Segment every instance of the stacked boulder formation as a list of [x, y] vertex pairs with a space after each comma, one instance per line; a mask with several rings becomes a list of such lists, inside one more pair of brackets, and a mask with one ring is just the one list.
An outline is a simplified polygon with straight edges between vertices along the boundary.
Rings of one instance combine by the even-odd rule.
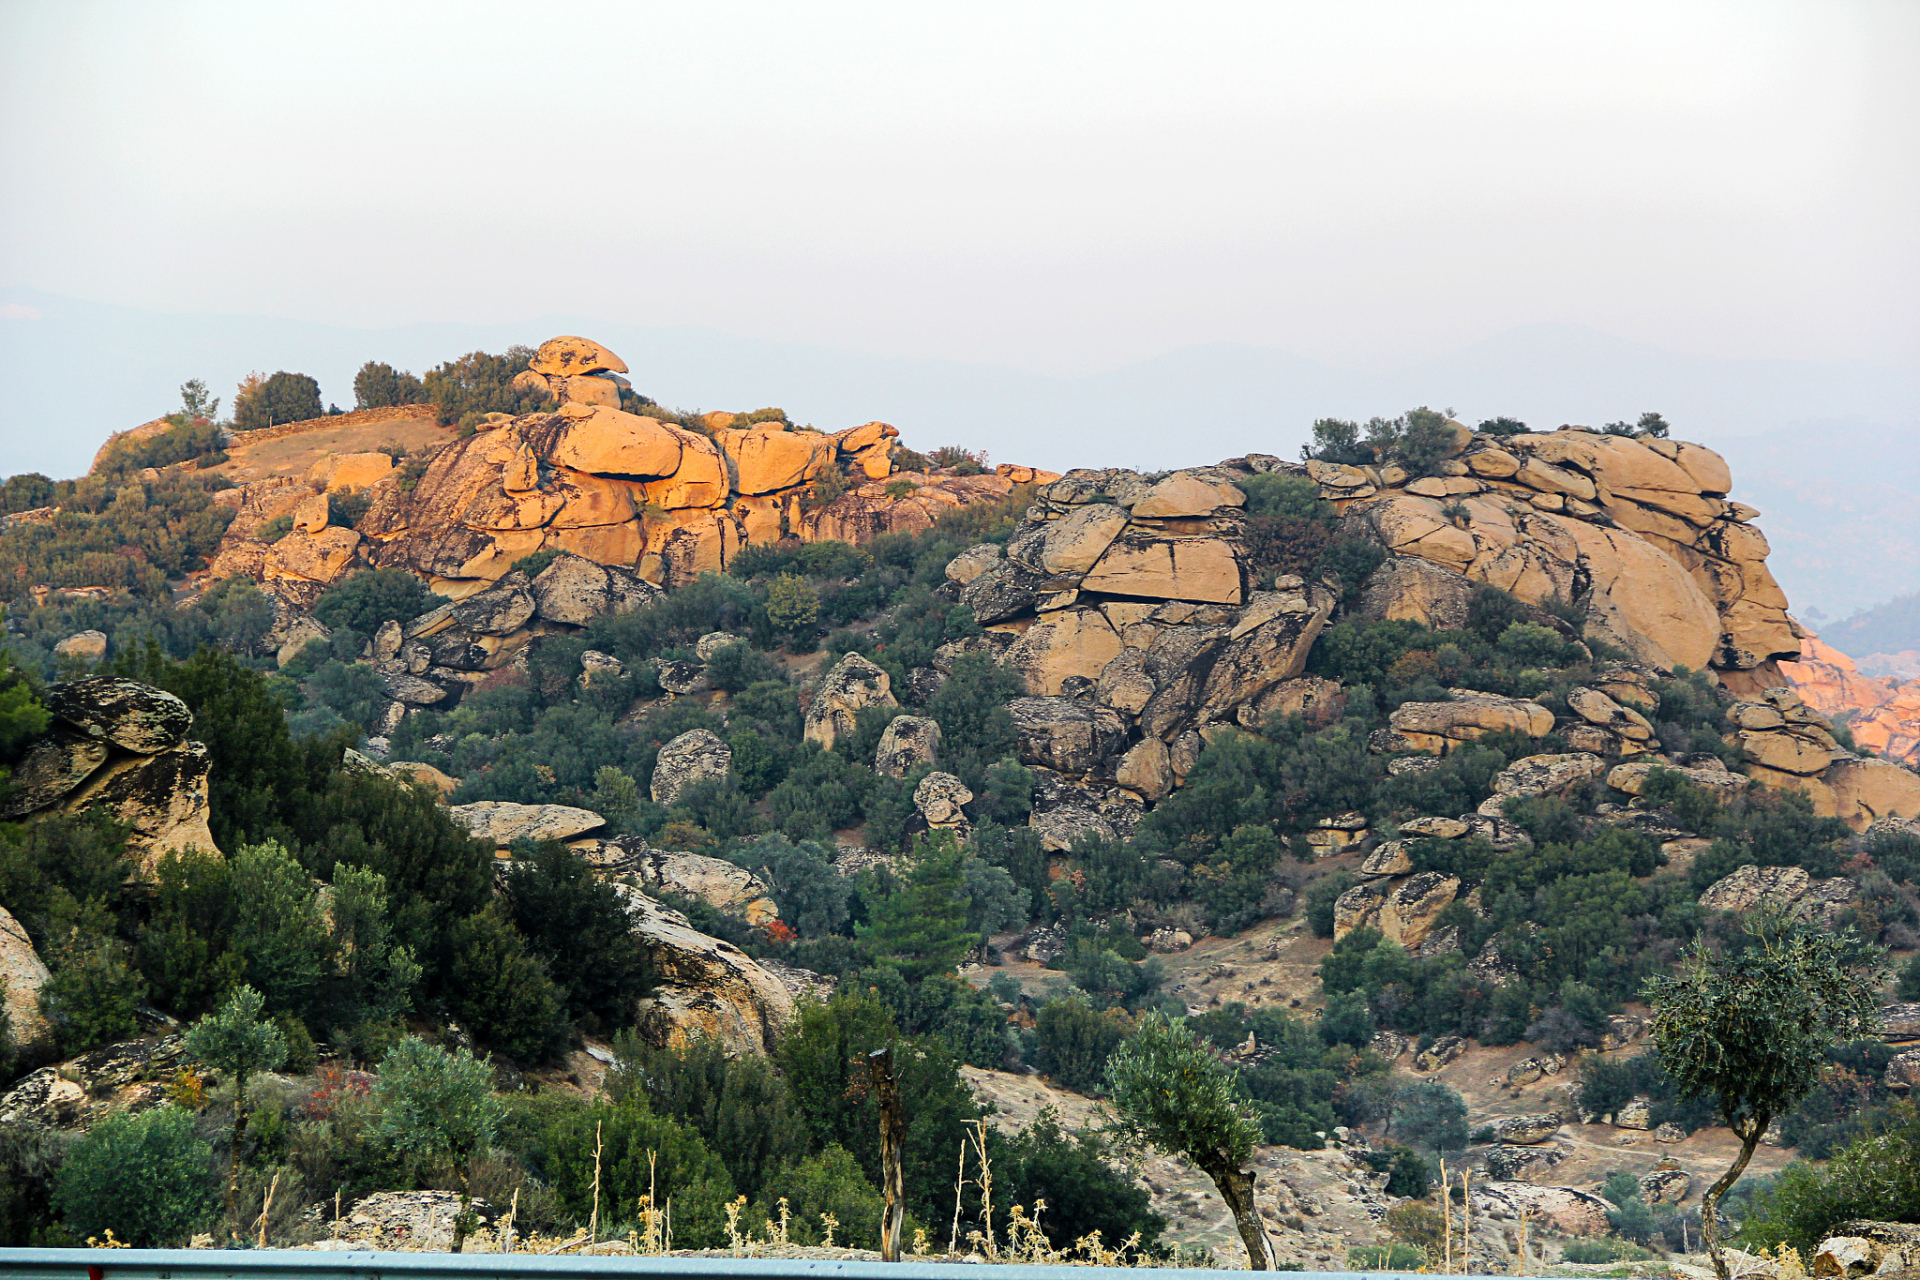
[[[883, 533], [922, 531], [953, 508], [1004, 500], [1018, 484], [1058, 477], [1013, 465], [982, 476], [899, 471], [893, 458], [897, 428], [872, 421], [833, 434], [727, 413], [707, 413], [690, 428], [622, 409], [623, 393], [635, 404], [621, 358], [592, 340], [565, 335], [543, 343], [512, 385], [558, 401], [555, 411], [489, 419], [433, 454], [423, 476], [404, 476], [385, 452], [328, 456], [303, 475], [262, 478], [216, 496], [237, 511], [211, 569], [214, 579], [244, 573], [296, 611], [308, 608], [324, 588], [361, 567], [401, 567], [421, 577], [442, 594], [455, 598], [489, 589], [519, 560], [538, 551], [567, 551], [660, 585], [677, 585], [725, 567], [743, 547], [788, 539], [866, 542]], [[332, 523], [328, 496], [366, 494], [372, 505], [351, 529]], [[270, 542], [264, 534], [285, 517], [294, 529]]]
[[149, 874], [165, 854], [196, 849], [218, 853], [208, 826], [209, 756], [204, 745], [188, 738], [193, 716], [184, 702], [170, 693], [121, 678], [96, 676], [50, 685], [42, 699], [54, 719], [48, 730], [25, 747], [0, 808], [0, 819], [12, 820], [101, 809], [129, 826], [128, 847], [142, 872]]
[[[1606, 642], [1632, 659], [1597, 664], [1591, 681], [1567, 695], [1568, 712], [1469, 690], [1453, 690], [1444, 702], [1407, 703], [1373, 736], [1374, 751], [1400, 756], [1427, 752], [1426, 762], [1491, 733], [1558, 736], [1570, 750], [1515, 762], [1482, 813], [1461, 816], [1459, 828], [1511, 846], [1515, 837], [1496, 808], [1508, 795], [1561, 794], [1606, 778], [1632, 807], [1645, 770], [1630, 763], [1679, 764], [1690, 771], [1807, 792], [1821, 813], [1843, 817], [1857, 830], [1889, 817], [1920, 818], [1920, 776], [1839, 748], [1821, 720], [1788, 691], [1779, 661], [1799, 655], [1800, 633], [1765, 562], [1757, 512], [1727, 498], [1727, 465], [1712, 450], [1680, 442], [1604, 435], [1572, 427], [1557, 432], [1494, 438], [1452, 422], [1452, 450], [1426, 477], [1397, 466], [1298, 465], [1262, 454], [1155, 476], [1125, 470], [1075, 470], [1037, 490], [1036, 500], [1006, 545], [980, 544], [949, 564], [951, 588], [986, 634], [947, 645], [910, 677], [910, 695], [923, 703], [967, 655], [983, 652], [1019, 674], [1027, 691], [1010, 704], [1023, 759], [1040, 777], [1033, 822], [1050, 849], [1067, 849], [1074, 837], [1127, 834], [1148, 805], [1183, 784], [1204, 742], [1225, 728], [1257, 729], [1272, 719], [1337, 717], [1343, 698], [1338, 684], [1302, 673], [1311, 645], [1339, 608], [1343, 617], [1411, 620], [1440, 630], [1464, 626], [1473, 591], [1483, 583], [1510, 593], [1566, 638]], [[1248, 560], [1241, 485], [1250, 475], [1287, 474], [1312, 483], [1340, 514], [1342, 535], [1376, 543], [1388, 558], [1351, 600], [1332, 585], [1281, 575], [1262, 588]], [[1748, 761], [1746, 776], [1661, 755], [1654, 680], [1684, 668], [1707, 671], [1738, 698], [1731, 741]], [[1416, 946], [1457, 885], [1383, 881], [1355, 890], [1349, 927], [1364, 919]], [[1564, 601], [1585, 619], [1579, 632], [1543, 607]], [[1418, 756], [1392, 762], [1393, 772], [1425, 766]]]

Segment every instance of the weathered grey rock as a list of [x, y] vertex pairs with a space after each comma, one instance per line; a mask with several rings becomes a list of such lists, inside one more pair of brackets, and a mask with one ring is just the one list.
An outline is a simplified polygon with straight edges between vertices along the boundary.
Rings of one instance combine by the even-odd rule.
[[1415, 869], [1408, 851], [1407, 842], [1403, 840], [1393, 840], [1384, 842], [1370, 853], [1360, 866], [1360, 874], [1368, 876], [1395, 876], [1409, 874]]
[[593, 832], [605, 826], [605, 818], [586, 809], [557, 805], [532, 805], [498, 801], [483, 801], [448, 807], [447, 815], [477, 837], [501, 848], [522, 840], [535, 842], [564, 841]]
[[54, 716], [84, 735], [136, 754], [155, 754], [182, 743], [192, 724], [192, 715], [186, 704], [173, 694], [120, 677], [98, 676], [49, 685], [41, 701]]
[[401, 624], [396, 620], [388, 619], [376, 630], [371, 643], [371, 657], [376, 662], [390, 661], [398, 657], [404, 638]]
[[913, 799], [917, 809], [930, 828], [959, 828], [968, 822], [961, 806], [973, 801], [974, 795], [959, 778], [951, 774], [936, 771], [926, 775], [915, 788]]
[[1465, 1040], [1456, 1034], [1437, 1038], [1429, 1048], [1416, 1054], [1413, 1060], [1414, 1070], [1422, 1072], [1437, 1071], [1460, 1056], [1467, 1048]]
[[1437, 816], [1415, 818], [1400, 824], [1400, 833], [1405, 838], [1421, 838], [1456, 839], [1469, 835], [1473, 829], [1469, 823], [1460, 819]]
[[645, 884], [681, 896], [701, 899], [720, 911], [743, 919], [756, 928], [778, 918], [779, 912], [768, 885], [755, 873], [725, 860], [691, 853], [663, 851], [649, 848], [633, 859], [629, 869]]
[[90, 665], [96, 665], [105, 658], [108, 646], [108, 637], [98, 630], [85, 630], [69, 636], [56, 643], [53, 650], [56, 658], [72, 659]]
[[872, 706], [898, 707], [890, 689], [890, 678], [885, 671], [858, 653], [849, 652], [828, 673], [806, 709], [804, 735], [807, 740], [819, 743], [823, 749], [830, 749], [839, 738], [855, 731], [857, 712]]
[[310, 616], [301, 615], [292, 619], [281, 634], [280, 641], [275, 651], [276, 666], [285, 666], [300, 654], [314, 640], [325, 640], [331, 636], [331, 630]]
[[1492, 783], [1493, 794], [1481, 806], [1481, 813], [1498, 817], [1503, 801], [1509, 798], [1568, 795], [1606, 771], [1605, 761], [1599, 756], [1582, 752], [1530, 756], [1519, 759], [1496, 775]]
[[695, 643], [695, 653], [700, 662], [709, 662], [722, 648], [744, 642], [738, 637], [728, 632], [718, 631], [708, 633], [700, 637]]
[[579, 555], [567, 553], [556, 558], [532, 581], [531, 589], [538, 616], [547, 621], [578, 626], [600, 616], [625, 612], [660, 599], [665, 594], [660, 588], [620, 568], [602, 565]]
[[1301, 674], [1310, 650], [1332, 612], [1335, 602], [1332, 592], [1317, 588], [1254, 593], [1234, 624], [1208, 672], [1198, 699], [1197, 718], [1201, 721], [1226, 718], [1234, 708]]
[[1489, 1178], [1502, 1181], [1530, 1181], [1547, 1175], [1566, 1158], [1566, 1153], [1557, 1147], [1525, 1146], [1495, 1146], [1487, 1152], [1485, 1162], [1486, 1172]]
[[1650, 1101], [1644, 1098], [1635, 1098], [1622, 1105], [1612, 1118], [1612, 1124], [1617, 1128], [1645, 1131], [1653, 1127]]
[[770, 1052], [778, 1035], [794, 1014], [793, 1001], [784, 984], [731, 944], [696, 931], [682, 914], [672, 911], [639, 890], [616, 884], [635, 939], [646, 953], [656, 983], [636, 1009], [636, 1030], [648, 1041], [660, 1047], [677, 1047], [702, 1036], [720, 1043], [731, 1056]]
[[962, 588], [959, 602], [972, 610], [977, 621], [983, 626], [1007, 620], [1031, 609], [1044, 596], [1053, 594], [1056, 589], [1048, 584], [1047, 580], [1014, 562], [1002, 559], [989, 565]]
[[912, 769], [936, 764], [941, 734], [939, 723], [929, 718], [913, 716], [897, 716], [889, 722], [876, 749], [874, 767], [876, 772], [894, 778], [904, 778]]
[[1156, 691], [1156, 684], [1146, 668], [1147, 655], [1144, 649], [1126, 648], [1105, 665], [1096, 683], [1095, 696], [1098, 701], [1123, 715], [1136, 716], [1142, 712]]
[[1888, 1090], [1904, 1093], [1910, 1092], [1916, 1084], [1920, 1084], [1920, 1049], [1911, 1049], [1894, 1056], [1883, 1071], [1883, 1084]]
[[445, 701], [449, 696], [448, 691], [439, 685], [415, 675], [399, 673], [387, 673], [382, 678], [387, 695], [394, 700], [410, 706], [435, 706]]
[[1920, 1224], [1863, 1220], [1851, 1220], [1834, 1227], [1834, 1235], [1823, 1241], [1815, 1260], [1814, 1275], [1899, 1274], [1920, 1267]]
[[1023, 524], [1006, 543], [1006, 560], [1032, 574], [1044, 577], [1080, 577], [1089, 572], [1128, 524], [1128, 512], [1121, 507], [1105, 503], [1094, 503], [1082, 506], [1057, 520]]
[[732, 753], [730, 747], [712, 731], [700, 728], [680, 734], [659, 749], [650, 784], [650, 796], [656, 804], [671, 805], [690, 787], [704, 781], [725, 779], [730, 769]]
[[707, 690], [710, 686], [703, 664], [684, 660], [666, 660], [656, 663], [656, 680], [665, 692], [678, 696], [684, 696]]
[[1724, 801], [1748, 788], [1752, 780], [1745, 775], [1731, 772], [1722, 767], [1718, 769], [1694, 766], [1684, 767], [1649, 761], [1636, 761], [1615, 766], [1607, 775], [1607, 786], [1630, 795], [1638, 796], [1644, 788], [1647, 779], [1655, 770], [1666, 769], [1678, 773], [1689, 782], [1706, 788]]
[[1147, 949], [1158, 954], [1171, 954], [1185, 951], [1191, 948], [1194, 940], [1189, 932], [1161, 925], [1142, 941]]
[[581, 683], [586, 687], [598, 682], [617, 680], [626, 674], [625, 665], [612, 655], [596, 650], [589, 649], [582, 652], [580, 658], [582, 669]]
[[109, 1045], [68, 1061], [43, 1067], [22, 1078], [0, 1100], [0, 1125], [15, 1124], [54, 1129], [83, 1130], [114, 1112], [144, 1110], [167, 1102], [164, 1084], [177, 1070], [184, 1056], [183, 1036], [176, 1034], [153, 1040], [135, 1040]]
[[107, 760], [109, 749], [107, 743], [64, 728], [57, 727], [33, 743], [13, 769], [10, 790], [0, 792], [0, 818], [11, 818], [35, 811], [53, 803], [71, 792]]
[[1241, 705], [1235, 714], [1236, 722], [1249, 729], [1258, 730], [1296, 716], [1305, 720], [1309, 726], [1317, 728], [1333, 724], [1344, 712], [1347, 700], [1338, 681], [1316, 676], [1300, 676], [1281, 681]]
[[49, 1030], [38, 1004], [39, 991], [51, 975], [34, 949], [25, 931], [4, 906], [0, 904], [0, 1000], [8, 1017], [8, 1043], [17, 1048], [39, 1041]]
[[1006, 706], [1017, 732], [1019, 757], [1023, 763], [1036, 764], [1068, 774], [1086, 774], [1117, 753], [1126, 739], [1126, 726], [1111, 708], [1064, 697], [1024, 697], [1011, 700]]
[[451, 613], [457, 625], [483, 635], [507, 636], [523, 628], [535, 614], [535, 598], [529, 587], [521, 585], [499, 587], [467, 598], [455, 604]]
[[1881, 1007], [1878, 1016], [1879, 1030], [1882, 1040], [1893, 1043], [1920, 1039], [1920, 1003], [1897, 1003]]
[[1410, 620], [1436, 630], [1457, 630], [1465, 628], [1475, 584], [1462, 573], [1414, 556], [1391, 556], [1367, 579], [1351, 609], [1354, 617], [1369, 620]]
[[1545, 1142], [1554, 1136], [1560, 1129], [1561, 1121], [1559, 1116], [1551, 1113], [1539, 1113], [1501, 1118], [1495, 1125], [1495, 1136], [1498, 1141], [1511, 1145], [1533, 1145]]
[[963, 587], [979, 576], [1002, 558], [1003, 547], [996, 543], [984, 543], [973, 546], [962, 552], [947, 564], [944, 572], [946, 579]]
[[1570, 710], [1590, 724], [1604, 729], [1626, 740], [1643, 743], [1651, 742], [1656, 736], [1652, 724], [1639, 712], [1622, 705], [1604, 691], [1595, 688], [1579, 687], [1570, 691], [1566, 699]]
[[[374, 1251], [447, 1251], [452, 1245], [455, 1223], [461, 1207], [459, 1193], [451, 1191], [380, 1191], [355, 1202], [329, 1237], [341, 1247]], [[492, 1231], [503, 1213], [488, 1200], [473, 1197], [469, 1203], [477, 1221], [469, 1231]]]
[[1746, 912], [1764, 904], [1832, 927], [1841, 915], [1857, 901], [1860, 893], [1857, 884], [1844, 876], [1818, 881], [1800, 867], [1759, 867], [1748, 865], [1714, 883], [1700, 895], [1700, 905], [1710, 911]]
[[1643, 1200], [1649, 1205], [1682, 1203], [1691, 1191], [1693, 1175], [1680, 1169], [1665, 1169], [1657, 1168], [1642, 1176], [1639, 1183]]
[[1472, 1192], [1476, 1216], [1508, 1221], [1528, 1220], [1571, 1235], [1599, 1235], [1608, 1232], [1611, 1205], [1600, 1197], [1561, 1186], [1539, 1186], [1517, 1181], [1488, 1180], [1474, 1185]]

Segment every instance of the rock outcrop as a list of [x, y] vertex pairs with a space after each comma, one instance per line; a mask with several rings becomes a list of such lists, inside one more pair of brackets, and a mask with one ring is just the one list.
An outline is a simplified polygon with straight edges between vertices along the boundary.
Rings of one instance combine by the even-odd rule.
[[583, 809], [553, 804], [533, 805], [500, 801], [482, 801], [448, 807], [448, 815], [475, 836], [503, 850], [516, 842], [567, 841], [598, 830], [606, 824], [601, 815]]
[[95, 676], [48, 686], [43, 701], [55, 719], [46, 733], [25, 745], [13, 772], [11, 791], [0, 804], [0, 818], [12, 819], [101, 809], [129, 826], [128, 848], [141, 872], [149, 874], [165, 854], [194, 848], [219, 853], [208, 826], [208, 753], [203, 745], [187, 738], [193, 718], [185, 703], [170, 693], [118, 677]]
[[1780, 662], [1780, 669], [1806, 704], [1828, 718], [1843, 719], [1856, 743], [1863, 750], [1912, 766], [1920, 766], [1920, 681], [1870, 677], [1860, 673], [1853, 659], [1810, 634], [1803, 636], [1799, 660]]
[[779, 1031], [794, 1016], [793, 1000], [785, 985], [733, 945], [697, 932], [683, 915], [667, 908], [640, 891], [615, 884], [625, 906], [633, 935], [648, 957], [655, 986], [639, 1003], [635, 1025], [642, 1036], [661, 1047], [676, 1046], [702, 1036], [719, 1042], [732, 1056], [770, 1052]]
[[4, 906], [0, 904], [0, 1007], [6, 1011], [8, 1029], [7, 1042], [17, 1048], [39, 1041], [49, 1030], [38, 1004], [39, 992], [50, 976], [48, 969], [33, 947], [26, 932]]
[[[1304, 471], [1347, 519], [1397, 556], [1416, 558], [1472, 582], [1490, 583], [1534, 604], [1560, 598], [1583, 608], [1587, 635], [1631, 651], [1640, 661], [1666, 669], [1679, 665], [1728, 673], [1769, 672], [1771, 663], [1798, 655], [1799, 635], [1786, 613], [1786, 599], [1766, 566], [1767, 542], [1752, 522], [1758, 512], [1726, 498], [1732, 479], [1722, 458], [1702, 446], [1659, 439], [1632, 439], [1576, 429], [1496, 438], [1457, 429], [1455, 456], [1441, 463], [1437, 476], [1411, 477], [1400, 467], [1354, 467], [1310, 461]], [[1442, 575], [1388, 572], [1409, 582], [1382, 613], [1443, 625], [1464, 598]]]
[[701, 782], [723, 780], [731, 768], [732, 751], [721, 738], [710, 730], [699, 728], [679, 735], [660, 748], [650, 783], [650, 795], [656, 804], [671, 805], [690, 787]]
[[848, 652], [827, 674], [805, 710], [805, 738], [829, 750], [839, 738], [854, 732], [858, 713], [870, 707], [894, 707], [898, 705], [891, 691], [891, 679], [883, 669], [857, 653]]

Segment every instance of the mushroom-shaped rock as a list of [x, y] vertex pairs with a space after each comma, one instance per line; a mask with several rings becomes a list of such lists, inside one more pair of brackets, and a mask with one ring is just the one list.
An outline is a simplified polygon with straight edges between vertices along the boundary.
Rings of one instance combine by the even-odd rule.
[[957, 776], [937, 771], [927, 774], [916, 787], [913, 798], [916, 808], [930, 828], [957, 828], [965, 825], [967, 819], [961, 807], [973, 799], [973, 794]]
[[941, 733], [939, 724], [930, 718], [911, 716], [897, 716], [889, 722], [877, 746], [874, 767], [876, 772], [895, 778], [903, 778], [915, 768], [936, 763]]
[[293, 531], [301, 533], [314, 534], [327, 528], [330, 520], [330, 507], [325, 494], [317, 494], [302, 501], [292, 512]]
[[731, 765], [731, 748], [710, 729], [697, 728], [679, 735], [659, 749], [650, 786], [650, 794], [656, 804], [671, 805], [691, 786], [704, 781], [725, 779]]
[[49, 971], [34, 950], [25, 931], [4, 906], [0, 906], [0, 1002], [7, 1016], [8, 1037], [0, 1046], [21, 1047], [39, 1040], [48, 1030], [38, 1002], [40, 990], [50, 977]]
[[794, 1014], [793, 1000], [783, 983], [730, 943], [700, 933], [681, 915], [636, 889], [616, 884], [614, 888], [625, 906], [632, 935], [646, 953], [654, 985], [637, 1007], [636, 1027], [642, 1037], [658, 1047], [679, 1047], [704, 1037], [720, 1045], [729, 1056], [759, 1055], [771, 1050], [778, 1035]]
[[629, 368], [619, 357], [597, 342], [577, 336], [563, 335], [543, 342], [528, 364], [532, 371], [546, 375], [562, 377], [602, 372], [627, 373]]
[[857, 653], [849, 652], [828, 673], [806, 710], [804, 737], [830, 750], [839, 737], [853, 732], [858, 711], [871, 706], [898, 706], [890, 690], [890, 678], [883, 669]]
[[578, 554], [561, 553], [531, 581], [531, 590], [538, 616], [547, 621], [578, 626], [604, 615], [621, 613], [655, 601], [664, 594], [660, 588], [620, 568], [602, 565]]
[[538, 843], [568, 840], [605, 827], [605, 819], [599, 814], [579, 808], [552, 804], [534, 805], [497, 801], [484, 801], [448, 807], [447, 814], [476, 837], [501, 848], [522, 840]]
[[90, 666], [96, 665], [107, 655], [108, 637], [98, 630], [84, 630], [69, 636], [56, 643], [53, 650], [56, 657], [82, 662]]
[[54, 716], [84, 735], [136, 754], [155, 754], [182, 743], [192, 723], [192, 713], [185, 703], [173, 694], [123, 678], [100, 676], [54, 684], [46, 689], [42, 702]]

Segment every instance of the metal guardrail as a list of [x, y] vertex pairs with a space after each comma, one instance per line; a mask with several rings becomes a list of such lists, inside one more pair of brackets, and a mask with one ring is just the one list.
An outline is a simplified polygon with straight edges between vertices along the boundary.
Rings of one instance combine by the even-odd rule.
[[[367, 1251], [40, 1249], [0, 1249], [0, 1276], [22, 1280], [452, 1280], [562, 1280], [641, 1276], [715, 1280], [962, 1280], [1139, 1280], [1139, 1269], [944, 1263], [621, 1256], [593, 1257], [482, 1253], [461, 1254]], [[1416, 1280], [1406, 1273], [1278, 1272], [1270, 1274], [1306, 1280]], [[1162, 1268], [1150, 1274], [1165, 1280], [1218, 1280], [1219, 1271]], [[1462, 1280], [1495, 1280], [1490, 1277], [1458, 1277]]]

